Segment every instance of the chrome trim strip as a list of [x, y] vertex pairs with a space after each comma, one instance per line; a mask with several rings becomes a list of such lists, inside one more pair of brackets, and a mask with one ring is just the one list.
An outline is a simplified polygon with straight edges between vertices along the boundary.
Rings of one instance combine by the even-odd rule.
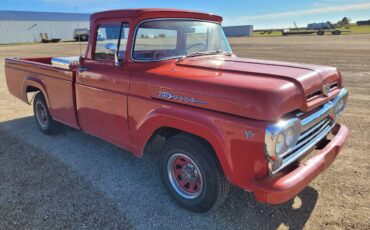
[[329, 102], [323, 105], [323, 107], [311, 115], [302, 120], [302, 122], [301, 123], [303, 127], [302, 128], [303, 132], [307, 131], [308, 130], [319, 122], [323, 120], [324, 118], [328, 116], [332, 113], [334, 113], [334, 104], [329, 101]]

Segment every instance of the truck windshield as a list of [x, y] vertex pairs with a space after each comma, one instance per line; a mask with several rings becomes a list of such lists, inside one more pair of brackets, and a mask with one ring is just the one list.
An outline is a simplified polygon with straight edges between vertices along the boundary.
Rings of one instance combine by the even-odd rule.
[[222, 53], [228, 55], [232, 53], [232, 51], [220, 24], [202, 21], [173, 19], [166, 19], [164, 20], [156, 20], [144, 22], [137, 29], [132, 57], [135, 60], [148, 61], [165, 60], [174, 58], [216, 54]]

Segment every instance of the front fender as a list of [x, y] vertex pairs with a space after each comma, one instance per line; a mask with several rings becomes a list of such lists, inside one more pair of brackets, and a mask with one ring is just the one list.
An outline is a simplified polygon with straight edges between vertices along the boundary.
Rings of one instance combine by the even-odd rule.
[[[146, 144], [156, 130], [164, 127], [168, 127], [183, 131], [200, 137], [206, 140], [212, 146], [224, 172], [229, 181], [246, 189], [249, 189], [251, 183], [256, 177], [266, 175], [267, 170], [263, 152], [264, 128], [265, 123], [244, 119], [229, 115], [177, 104], [164, 102], [158, 102], [148, 105], [143, 106], [142, 102], [136, 100], [134, 107], [129, 108], [130, 114], [130, 125], [131, 141], [134, 153], [138, 155], [142, 155]], [[254, 137], [248, 141], [245, 135], [246, 130], [254, 133]], [[137, 109], [141, 107], [145, 109]]]
[[217, 126], [216, 121], [209, 117], [186, 110], [181, 111], [172, 109], [171, 107], [160, 107], [160, 108], [150, 111], [146, 117], [135, 126], [136, 134], [131, 140], [136, 140], [135, 144], [140, 150], [140, 154], [143, 154], [143, 152], [145, 145], [155, 131], [161, 128], [166, 127], [174, 128], [200, 137], [208, 141], [209, 143], [214, 149], [220, 162], [226, 161], [223, 153], [225, 150], [225, 145], [222, 130]]

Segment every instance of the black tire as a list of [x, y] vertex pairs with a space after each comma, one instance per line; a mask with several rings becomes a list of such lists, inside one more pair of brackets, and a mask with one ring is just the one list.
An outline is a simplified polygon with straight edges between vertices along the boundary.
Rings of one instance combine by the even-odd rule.
[[88, 41], [88, 36], [86, 35], [82, 35], [80, 40], [83, 41]]
[[340, 32], [342, 31], [336, 30], [331, 33], [334, 35], [340, 35], [342, 33]]
[[[227, 197], [230, 185], [225, 176], [213, 150], [208, 143], [201, 139], [187, 134], [178, 134], [167, 141], [161, 152], [159, 162], [159, 169], [162, 181], [173, 198], [183, 207], [194, 212], [205, 212], [210, 211], [218, 207], [225, 199]], [[178, 156], [179, 154], [187, 157], [192, 160], [196, 167], [200, 171], [201, 185], [201, 190], [197, 196], [190, 198], [185, 198], [179, 191], [178, 187], [181, 187], [176, 181], [174, 182], [175, 175], [169, 172], [168, 168], [172, 169], [172, 172], [175, 173], [175, 164], [171, 164], [173, 158]], [[182, 172], [184, 170], [185, 166], [181, 171]]]
[[325, 32], [321, 30], [319, 30], [318, 32], [317, 30], [317, 35], [321, 36], [324, 35]]
[[51, 115], [49, 112], [46, 101], [43, 94], [39, 91], [35, 96], [33, 105], [34, 113], [35, 120], [38, 127], [44, 134], [51, 135], [59, 134], [62, 129], [62, 125], [58, 122], [52, 119]]

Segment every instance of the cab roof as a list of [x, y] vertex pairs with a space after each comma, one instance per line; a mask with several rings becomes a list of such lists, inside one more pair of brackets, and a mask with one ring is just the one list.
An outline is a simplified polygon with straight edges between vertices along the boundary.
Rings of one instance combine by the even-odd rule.
[[222, 17], [214, 14], [194, 11], [174, 9], [149, 8], [141, 8], [139, 9], [124, 9], [104, 11], [95, 13], [91, 15], [90, 20], [94, 21], [102, 19], [129, 17], [137, 18], [139, 20], [145, 19], [162, 18], [186, 18], [206, 20], [213, 21], [221, 23], [222, 21]]

